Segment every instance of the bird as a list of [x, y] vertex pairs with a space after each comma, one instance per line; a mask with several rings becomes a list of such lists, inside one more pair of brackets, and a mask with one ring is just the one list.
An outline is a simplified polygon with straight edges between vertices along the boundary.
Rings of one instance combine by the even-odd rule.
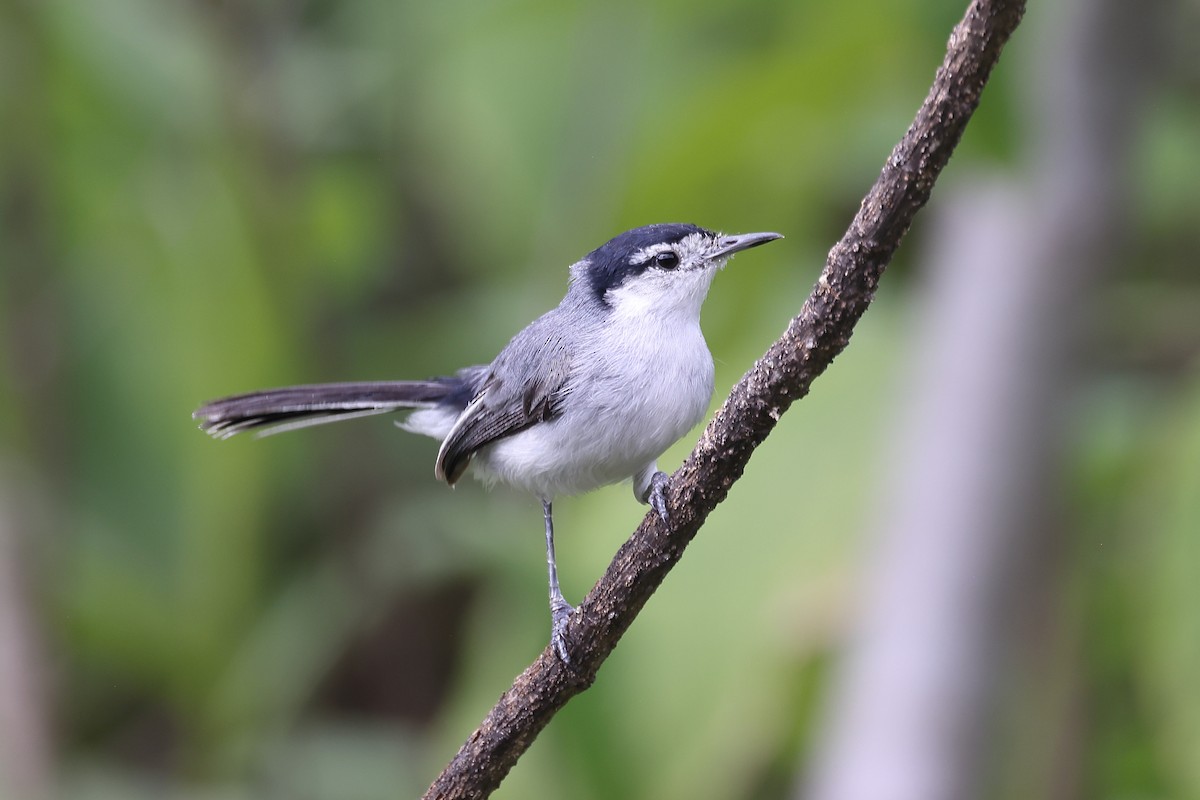
[[714, 363], [700, 326], [701, 308], [716, 273], [737, 253], [784, 237], [773, 232], [726, 235], [689, 223], [659, 223], [627, 230], [599, 246], [570, 267], [567, 291], [560, 304], [519, 331], [489, 364], [468, 366], [451, 375], [428, 379], [309, 384], [255, 391], [206, 402], [193, 413], [202, 430], [221, 440], [248, 430], [263, 435], [355, 418], [406, 411], [407, 418], [396, 423], [402, 429], [439, 440], [434, 477], [453, 487], [468, 470], [487, 485], [504, 484], [533, 495], [542, 505], [548, 573], [552, 648], [565, 665], [571, 663], [565, 632], [573, 607], [564, 599], [557, 576], [552, 505], [555, 499], [630, 479], [636, 500], [651, 507], [667, 525], [671, 521], [666, 501], [669, 477], [657, 467], [658, 457], [704, 418], [714, 391]]

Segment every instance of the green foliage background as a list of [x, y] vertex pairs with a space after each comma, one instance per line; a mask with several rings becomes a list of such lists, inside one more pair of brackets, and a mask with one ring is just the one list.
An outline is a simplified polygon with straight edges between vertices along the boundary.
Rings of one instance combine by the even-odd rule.
[[[188, 413], [210, 397], [274, 384], [432, 375], [492, 357], [499, 343], [562, 296], [568, 264], [618, 231], [652, 221], [691, 221], [728, 231], [781, 230], [787, 241], [741, 257], [717, 280], [705, 314], [720, 395], [784, 327], [924, 94], [962, 2], [563, 3], [532, 0], [194, 2], [17, 0], [0, 8], [0, 479], [24, 509], [23, 567], [50, 697], [56, 778], [62, 798], [378, 798], [417, 795], [548, 635], [539, 510], [530, 499], [466, 484], [452, 494], [431, 479], [435, 443], [405, 436], [378, 419], [292, 436], [216, 444], [197, 432]], [[855, 575], [910, 331], [907, 278], [923, 234], [919, 224], [848, 351], [781, 425], [586, 694], [562, 712], [508, 779], [497, 797], [763, 798], [784, 796], [815, 732], [823, 689], [855, 600]], [[1137, 156], [1135, 240], [1097, 315], [1087, 388], [1073, 417], [1060, 643], [1048, 658], [1054, 674], [1022, 677], [1039, 702], [1014, 714], [1014, 743], [1028, 730], [1067, 730], [1091, 797], [1200, 797], [1200, 708], [1194, 684], [1200, 669], [1200, 307], [1196, 269], [1200, 123], [1195, 64], [1179, 64], [1152, 104]], [[967, 180], [974, 169], [1018, 170], [1028, 144], [1020, 110], [1036, 7], [1000, 67], [946, 179]], [[557, 503], [564, 588], [579, 599], [644, 512], [621, 486]], [[1014, 744], [997, 769], [997, 792], [1037, 782], [1051, 756]], [[672, 468], [692, 442], [684, 440], [660, 463]]]

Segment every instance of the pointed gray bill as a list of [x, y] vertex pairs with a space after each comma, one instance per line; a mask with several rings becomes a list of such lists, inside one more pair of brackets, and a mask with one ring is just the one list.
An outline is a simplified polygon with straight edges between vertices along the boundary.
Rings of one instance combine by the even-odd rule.
[[770, 241], [784, 238], [781, 234], [773, 232], [758, 232], [744, 234], [721, 236], [716, 243], [716, 249], [707, 256], [711, 259], [728, 256], [741, 251], [764, 244]]

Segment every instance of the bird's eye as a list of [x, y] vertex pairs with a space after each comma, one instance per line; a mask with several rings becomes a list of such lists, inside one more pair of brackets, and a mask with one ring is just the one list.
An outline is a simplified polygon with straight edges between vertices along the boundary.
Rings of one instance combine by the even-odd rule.
[[655, 256], [655, 263], [659, 268], [666, 269], [673, 269], [679, 265], [679, 256], [675, 252], [669, 251], [664, 251]]

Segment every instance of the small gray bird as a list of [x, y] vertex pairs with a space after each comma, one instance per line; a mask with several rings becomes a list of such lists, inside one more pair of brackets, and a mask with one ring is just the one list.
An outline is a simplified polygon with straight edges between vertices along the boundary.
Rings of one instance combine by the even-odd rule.
[[503, 483], [533, 494], [543, 504], [554, 649], [564, 663], [570, 663], [563, 633], [572, 608], [564, 599], [557, 580], [551, 503], [556, 496], [581, 493], [631, 477], [637, 501], [651, 505], [664, 521], [670, 521], [665, 496], [669, 476], [657, 470], [656, 459], [704, 417], [714, 391], [714, 365], [700, 327], [700, 310], [716, 272], [737, 252], [783, 237], [773, 232], [724, 235], [690, 224], [652, 224], [619, 234], [572, 266], [568, 291], [560, 304], [518, 333], [489, 365], [466, 367], [452, 376], [427, 380], [317, 384], [256, 391], [209, 402], [193, 413], [205, 431], [221, 439], [250, 429], [265, 434], [365, 416], [411, 409], [401, 428], [441, 440], [434, 475], [453, 486], [470, 466], [485, 484]]

